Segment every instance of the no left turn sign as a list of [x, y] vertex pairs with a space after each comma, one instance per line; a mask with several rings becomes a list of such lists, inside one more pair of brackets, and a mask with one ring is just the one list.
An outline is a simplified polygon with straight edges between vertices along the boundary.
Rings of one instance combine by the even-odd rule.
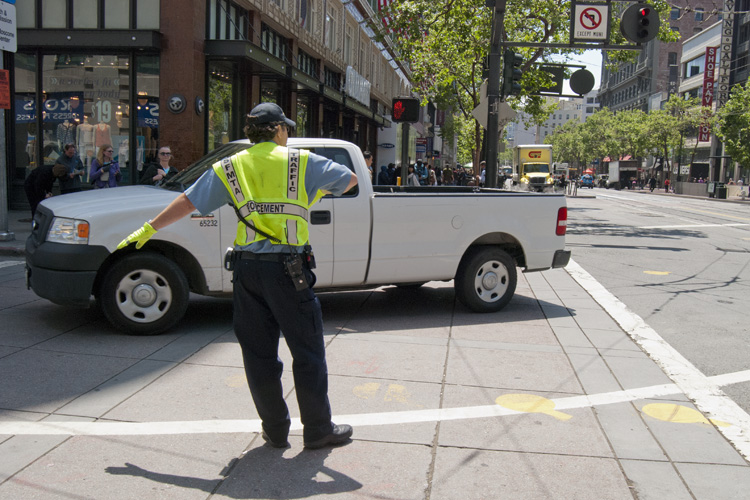
[[598, 10], [594, 8], [588, 7], [583, 10], [580, 16], [579, 22], [583, 28], [589, 30], [593, 30], [597, 28], [601, 23], [602, 19], [601, 14]]
[[609, 26], [609, 5], [605, 4], [585, 3], [573, 3], [574, 12], [572, 17], [571, 36], [571, 41], [606, 41], [608, 38]]

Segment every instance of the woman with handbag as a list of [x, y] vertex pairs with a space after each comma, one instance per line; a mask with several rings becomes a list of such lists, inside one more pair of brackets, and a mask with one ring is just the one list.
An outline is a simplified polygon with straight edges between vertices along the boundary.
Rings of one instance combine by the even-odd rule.
[[90, 169], [90, 179], [95, 188], [106, 188], [117, 187], [122, 177], [118, 163], [112, 159], [113, 153], [113, 147], [109, 144], [104, 144], [99, 149], [96, 158], [92, 161]]

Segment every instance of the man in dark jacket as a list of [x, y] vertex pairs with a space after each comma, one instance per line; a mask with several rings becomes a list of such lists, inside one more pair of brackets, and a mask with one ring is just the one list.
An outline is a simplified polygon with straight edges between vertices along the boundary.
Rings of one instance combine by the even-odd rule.
[[387, 185], [391, 184], [391, 181], [387, 166], [382, 164], [381, 169], [381, 170], [378, 175], [377, 184], [380, 185]]
[[60, 165], [42, 165], [32, 170], [25, 180], [24, 187], [31, 210], [33, 219], [39, 203], [52, 195], [52, 190], [54, 182], [59, 178], [65, 177], [67, 172], [64, 166]]

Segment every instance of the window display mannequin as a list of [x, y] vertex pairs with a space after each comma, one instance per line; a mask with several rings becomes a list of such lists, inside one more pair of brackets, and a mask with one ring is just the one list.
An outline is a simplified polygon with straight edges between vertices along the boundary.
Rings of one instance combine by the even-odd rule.
[[94, 154], [95, 149], [94, 146], [94, 127], [92, 118], [90, 115], [85, 117], [85, 122], [79, 125], [76, 129], [76, 142], [79, 153], [82, 157], [82, 161], [86, 167], [90, 165], [90, 161]]
[[112, 142], [110, 127], [107, 123], [99, 123], [94, 126], [94, 143], [95, 147], [100, 147], [105, 144], [111, 144]]
[[58, 145], [61, 149], [65, 144], [74, 143], [76, 142], [76, 124], [66, 119], [63, 123], [58, 124], [56, 131], [56, 137]]

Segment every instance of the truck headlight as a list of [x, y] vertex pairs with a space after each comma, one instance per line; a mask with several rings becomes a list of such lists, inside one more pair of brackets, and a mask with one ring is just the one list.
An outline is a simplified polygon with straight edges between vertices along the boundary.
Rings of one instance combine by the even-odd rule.
[[52, 242], [72, 244], [88, 244], [89, 232], [89, 222], [82, 220], [59, 217], [55, 217], [53, 220], [47, 235], [46, 241]]
[[521, 178], [520, 182], [523, 183], [529, 183], [529, 179], [526, 177], [522, 177], [524, 178]]
[[547, 185], [548, 184], [552, 184], [554, 181], [554, 179], [550, 177], [549, 176], [546, 180]]

